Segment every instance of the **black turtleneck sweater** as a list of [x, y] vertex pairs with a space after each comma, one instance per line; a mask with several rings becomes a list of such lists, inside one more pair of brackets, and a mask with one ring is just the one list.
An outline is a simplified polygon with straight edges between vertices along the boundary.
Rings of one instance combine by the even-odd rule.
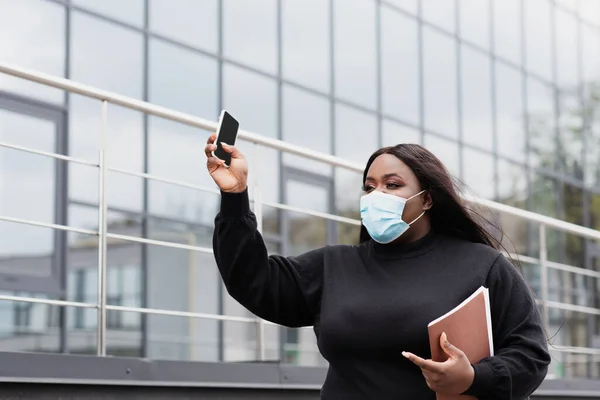
[[515, 400], [524, 398], [537, 388], [545, 376], [550, 359], [539, 313], [531, 293], [521, 276], [512, 264], [497, 251], [489, 247], [431, 233], [419, 240], [402, 246], [378, 244], [372, 241], [356, 246], [347, 245], [327, 246], [296, 257], [269, 256], [249, 206], [248, 193], [222, 194], [220, 213], [216, 216], [213, 244], [216, 261], [228, 292], [251, 312], [269, 321], [291, 327], [314, 326], [320, 352], [329, 363], [329, 370], [322, 391], [322, 399], [388, 399], [435, 400], [435, 393], [429, 389], [419, 368], [402, 356], [402, 351], [408, 351], [425, 358], [430, 357], [427, 324], [460, 303], [482, 285], [489, 287], [495, 355], [476, 364], [473, 386], [466, 392], [481, 399]]

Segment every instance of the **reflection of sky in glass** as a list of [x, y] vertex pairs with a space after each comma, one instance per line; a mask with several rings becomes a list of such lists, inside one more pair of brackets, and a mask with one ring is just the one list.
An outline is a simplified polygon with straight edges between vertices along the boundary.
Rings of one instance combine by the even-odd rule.
[[[46, 223], [54, 223], [55, 162], [49, 158], [2, 147], [0, 151], [0, 215], [39, 221]], [[31, 117], [0, 109], [0, 141], [48, 152], [54, 152], [56, 144], [56, 124], [51, 121]], [[53, 236], [52, 230], [38, 227], [0, 221], [0, 235], [3, 239], [0, 243], [0, 255], [8, 256], [12, 255], [50, 252]]]

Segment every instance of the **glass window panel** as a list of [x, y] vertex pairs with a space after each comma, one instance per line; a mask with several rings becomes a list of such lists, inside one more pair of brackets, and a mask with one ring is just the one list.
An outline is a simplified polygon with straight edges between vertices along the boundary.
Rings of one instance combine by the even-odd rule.
[[283, 38], [282, 59], [282, 73], [285, 78], [322, 91], [330, 92], [330, 65], [331, 61], [330, 50], [330, 16], [328, 3], [320, 0], [287, 0], [281, 3], [282, 9], [282, 34]]
[[496, 94], [496, 129], [498, 152], [502, 155], [523, 163], [525, 160], [527, 136], [523, 129], [524, 125], [523, 80], [520, 71], [507, 66], [497, 61], [495, 70], [496, 82], [495, 92]]
[[[50, 158], [2, 147], [0, 151], [0, 215], [49, 223], [55, 223], [55, 209], [56, 161]], [[56, 141], [57, 127], [54, 122], [40, 119], [14, 112], [0, 109], [0, 141], [12, 144], [50, 152], [56, 151]], [[54, 230], [30, 226], [30, 225], [1, 222], [0, 233], [3, 239], [0, 245], [0, 252], [8, 257], [12, 255], [50, 252], [53, 247]]]
[[465, 46], [461, 46], [462, 92], [462, 117], [463, 133], [462, 137], [465, 142], [476, 145], [489, 150], [493, 149], [494, 142], [492, 121], [491, 68], [491, 59], [487, 56]]
[[[497, 159], [498, 175], [498, 196], [497, 201], [507, 205], [524, 209], [527, 201], [527, 171], [523, 166], [507, 161], [501, 159]], [[509, 252], [526, 255], [534, 255], [531, 251], [532, 244], [530, 238], [531, 224], [522, 218], [509, 215], [505, 213], [497, 213], [498, 222], [502, 228], [505, 238], [503, 244]]]
[[551, 6], [549, 1], [545, 0], [529, 0], [524, 2], [525, 12], [526, 57], [527, 69], [545, 79], [552, 79], [551, 24]]
[[73, 80], [136, 98], [142, 98], [143, 68], [142, 52], [143, 44], [141, 33], [126, 29], [111, 23], [77, 12], [73, 12], [72, 17], [71, 52], [71, 76]]
[[[287, 234], [289, 243], [287, 254], [292, 255], [298, 255], [322, 246], [328, 244], [328, 229], [331, 225], [326, 219], [298, 213], [287, 212], [286, 217], [288, 226], [288, 230]], [[321, 212], [326, 212], [330, 211], [329, 204], [329, 189], [289, 179], [286, 182], [286, 203], [292, 206], [304, 209]]]
[[557, 73], [557, 84], [561, 90], [576, 90], [579, 82], [578, 73], [578, 31], [577, 22], [574, 16], [558, 9], [555, 10], [556, 21], [556, 51]]
[[[150, 45], [150, 79], [149, 86], [150, 100], [155, 103], [212, 119], [216, 119], [217, 107], [217, 62], [211, 59], [167, 44], [154, 39]], [[205, 157], [199, 152], [199, 147], [203, 147], [209, 133], [178, 123], [155, 117], [149, 117], [149, 173], [209, 188], [216, 188], [206, 169]], [[154, 181], [149, 181], [149, 206], [151, 213], [181, 219], [193, 221], [201, 224], [212, 225], [211, 221], [216, 213], [218, 204], [218, 197], [212, 194]]]
[[420, 98], [419, 87], [418, 32], [418, 26], [416, 20], [396, 12], [389, 11], [382, 13], [381, 17], [382, 75], [382, 107], [384, 113], [409, 122], [418, 123], [420, 117], [419, 112]]
[[382, 146], [393, 146], [402, 143], [408, 143], [421, 144], [421, 135], [420, 131], [414, 128], [408, 127], [389, 120], [384, 119], [382, 123]]
[[463, 151], [463, 171], [464, 175], [463, 180], [467, 187], [467, 191], [477, 196], [489, 199], [495, 199], [494, 158], [491, 154], [485, 153], [465, 147]]
[[[335, 145], [335, 154], [343, 158], [366, 165], [369, 157], [378, 147], [377, 132], [377, 120], [375, 115], [363, 112], [350, 107], [336, 104], [335, 119], [336, 134]], [[361, 174], [352, 172], [341, 168], [336, 168], [335, 174], [336, 190], [336, 212], [342, 212], [350, 213], [358, 209], [358, 202], [361, 194], [362, 178]]]
[[372, 108], [376, 106], [377, 87], [376, 80], [377, 73], [376, 60], [376, 33], [375, 18], [376, 6], [374, 1], [368, 0], [335, 0], [334, 26], [335, 30], [334, 36], [335, 42], [335, 84], [336, 96], [360, 105]]
[[[591, 226], [592, 228], [600, 231], [600, 194], [591, 193], [590, 197], [591, 197], [590, 203], [591, 215]], [[600, 271], [600, 259], [597, 261], [599, 262], [598, 266]]]
[[493, 1], [494, 27], [494, 50], [497, 55], [519, 65], [521, 64], [521, 0], [503, 0], [499, 1]]
[[[288, 86], [283, 86], [283, 126], [282, 139], [287, 142], [320, 152], [332, 153], [331, 144], [332, 140], [331, 125], [331, 107], [328, 98], [316, 96], [308, 92]], [[283, 160], [286, 165], [324, 175], [331, 175], [331, 167], [326, 164], [315, 162], [302, 157], [284, 153]]]
[[587, 186], [597, 189], [600, 185], [600, 115], [598, 115], [598, 110], [600, 106], [598, 103], [595, 107], [596, 111], [596, 116], [588, 135], [589, 139], [586, 146], [587, 156], [586, 155], [587, 167], [585, 173], [585, 179]]
[[449, 171], [454, 177], [459, 177], [460, 168], [459, 167], [459, 151], [457, 142], [438, 137], [434, 135], [426, 134], [425, 139], [424, 146], [441, 160]]
[[600, 26], [600, 3], [596, 0], [580, 0], [580, 17], [599, 26]]
[[[148, 246], [148, 293], [160, 293], [148, 297], [148, 307], [154, 308], [216, 314], [218, 310], [219, 288], [221, 282], [213, 255], [159, 246]], [[216, 361], [218, 356], [218, 331], [216, 321], [202, 321], [190, 318], [176, 318], [154, 315], [148, 316], [147, 325], [148, 333], [151, 338], [148, 349], [149, 358]], [[206, 234], [194, 228], [183, 225], [176, 228], [168, 224], [153, 222], [149, 232], [152, 239], [166, 239], [179, 243], [193, 245], [203, 241], [198, 239]], [[165, 292], [164, 287], [169, 287], [173, 289]]]
[[[17, 2], [10, 0], [0, 0], [0, 36], [4, 38], [0, 43], [0, 59], [4, 62], [46, 73], [60, 77], [64, 77], [65, 67], [65, 16], [66, 12], [64, 6], [52, 3], [33, 0], [22, 0]], [[16, 78], [0, 73], [0, 90], [14, 91], [22, 94], [57, 103], [62, 103], [65, 99], [62, 91], [21, 79]]]
[[447, 135], [453, 138], [458, 138], [457, 99], [456, 66], [456, 52], [455, 43], [452, 39], [426, 27], [423, 30], [424, 50], [424, 83], [425, 125], [428, 130]]
[[583, 167], [582, 163], [583, 153], [583, 141], [581, 133], [583, 129], [582, 110], [579, 98], [562, 92], [559, 98], [560, 102], [559, 137], [557, 148], [558, 158], [557, 162], [561, 171], [569, 175], [578, 179], [583, 180]]
[[[206, 169], [206, 160], [201, 149], [205, 144], [209, 133], [200, 131], [192, 127], [152, 116], [149, 120], [149, 173], [155, 175], [208, 188], [217, 189]], [[157, 181], [149, 181], [149, 209], [152, 214], [162, 216], [191, 221], [211, 227], [209, 234], [212, 234], [212, 222], [218, 209], [219, 199], [217, 195]]]
[[421, 0], [422, 15], [424, 20], [453, 33], [455, 32], [456, 14], [456, 0], [438, 1], [440, 0]]
[[[3, 301], [3, 306], [0, 310], [0, 315], [3, 319], [0, 323], [0, 336], [2, 340], [0, 351], [7, 352], [52, 353], [60, 353], [60, 338], [58, 329], [49, 329], [50, 316], [57, 316], [59, 307], [43, 304]], [[2, 295], [30, 297], [40, 299], [47, 299], [48, 296], [32, 293], [13, 292], [3, 291]], [[73, 347], [68, 348], [73, 353]]]
[[577, 4], [579, 0], [555, 0], [557, 5], [561, 6], [563, 8], [568, 10], [577, 12], [578, 8], [578, 4]]
[[360, 163], [366, 163], [370, 155], [378, 148], [377, 131], [377, 121], [375, 115], [345, 105], [337, 104], [335, 111], [336, 132], [335, 149], [335, 154], [343, 158]]
[[[148, 245], [148, 293], [153, 294], [148, 297], [148, 307], [168, 310], [183, 311], [218, 314], [218, 289], [221, 279], [214, 258], [212, 254], [196, 252], [181, 249], [152, 245]], [[186, 245], [198, 245], [197, 235], [204, 236], [204, 232], [200, 232], [192, 227], [181, 226], [176, 230], [171, 224], [155, 223], [151, 227], [150, 238], [157, 240], [165, 240]], [[172, 288], [172, 290], [165, 290], [165, 288]]]
[[235, 0], [223, 0], [224, 23], [223, 30], [224, 56], [247, 65], [265, 70], [271, 73], [276, 73], [277, 69], [277, 9], [276, 0], [255, 0], [251, 2]]
[[[218, 337], [219, 327], [218, 321], [214, 320], [162, 315], [148, 315], [147, 324], [148, 335], [147, 352], [146, 358], [157, 360], [214, 362], [218, 361], [219, 344], [220, 342]], [[251, 361], [251, 354], [256, 354], [256, 347], [254, 342], [247, 339], [238, 339], [237, 335], [232, 338], [228, 335], [223, 342], [226, 361]], [[224, 334], [232, 331], [247, 335], [251, 328], [255, 325], [242, 322], [226, 321], [223, 325]], [[177, 294], [173, 297], [185, 302], [184, 294]], [[113, 343], [109, 336], [107, 344]]]
[[94, 0], [72, 0], [72, 3], [77, 6], [90, 10], [109, 17], [138, 26], [144, 26], [144, 0], [129, 0], [125, 1], [121, 0], [104, 0], [100, 1]]
[[394, 5], [404, 10], [409, 12], [414, 15], [418, 15], [418, 1], [420, 0], [388, 0], [383, 2], [385, 4], [386, 2], [390, 4]]
[[533, 171], [530, 185], [531, 187], [531, 201], [529, 202], [530, 210], [538, 213], [552, 217], [557, 217], [557, 201], [558, 203], [557, 193], [559, 192], [560, 186], [554, 179]]
[[[142, 113], [113, 105], [109, 105], [107, 113], [106, 150], [106, 161], [108, 166], [136, 172], [142, 172], [143, 166], [143, 117]], [[70, 123], [69, 151], [72, 156], [92, 161], [97, 162], [100, 142], [100, 121], [101, 103], [94, 99], [73, 95], [70, 100], [69, 125]], [[140, 210], [142, 202], [142, 179], [124, 174], [110, 171], [106, 178], [106, 186], [107, 200], [110, 207], [117, 207], [135, 210]], [[69, 163], [69, 198], [98, 205], [98, 168]]]
[[548, 86], [537, 80], [529, 78], [527, 82], [527, 90], [528, 126], [530, 142], [530, 162], [536, 167], [553, 168], [556, 160], [556, 140], [554, 102], [554, 91]]
[[[583, 213], [584, 193], [581, 188], [566, 183], [562, 183], [562, 208], [560, 216], [563, 220], [579, 225], [583, 225]], [[585, 264], [585, 240], [579, 236], [562, 232], [558, 232], [560, 247], [557, 260], [559, 262], [564, 262], [571, 265], [583, 267]]]
[[193, 46], [213, 52], [217, 52], [218, 26], [218, 0], [173, 0], [169, 1], [159, 0], [150, 0], [149, 5], [150, 9], [149, 13], [150, 21], [149, 19], [150, 30], [160, 34]]
[[149, 100], [153, 103], [215, 121], [217, 117], [217, 108], [216, 104], [218, 79], [217, 74], [218, 65], [216, 60], [207, 57], [166, 43], [159, 40], [150, 39], [149, 56]]
[[478, 45], [486, 49], [490, 49], [490, 1], [472, 0], [459, 0], [460, 8], [460, 34], [462, 38], [470, 42]]
[[593, 91], [593, 86], [600, 86], [600, 30], [594, 29], [582, 24], [582, 67], [583, 79], [586, 90], [586, 99]]
[[[240, 129], [248, 130], [269, 137], [277, 137], [277, 85], [275, 80], [253, 73], [225, 63], [223, 71], [223, 100], [224, 108], [230, 111], [240, 122]], [[266, 201], [279, 201], [279, 152], [268, 148], [261, 148], [257, 150], [247, 142], [240, 141], [238, 146], [246, 155], [250, 163], [250, 174], [260, 178], [263, 198]]]
[[277, 91], [276, 81], [231, 65], [225, 64], [223, 73], [224, 78], [224, 101], [224, 108], [229, 110], [240, 122], [240, 129], [250, 130], [259, 134], [271, 137], [276, 137], [277, 133], [276, 120], [277, 109], [276, 105], [277, 101], [276, 97]]

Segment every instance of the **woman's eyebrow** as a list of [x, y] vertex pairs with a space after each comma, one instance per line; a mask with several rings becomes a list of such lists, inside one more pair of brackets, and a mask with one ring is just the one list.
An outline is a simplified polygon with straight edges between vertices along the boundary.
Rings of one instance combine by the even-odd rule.
[[[397, 173], [389, 173], [383, 175], [382, 179], [387, 179], [393, 177], [395, 177], [405, 181], [405, 180], [402, 176]], [[372, 180], [372, 181], [376, 179], [370, 176], [367, 176], [365, 180], [366, 181]]]

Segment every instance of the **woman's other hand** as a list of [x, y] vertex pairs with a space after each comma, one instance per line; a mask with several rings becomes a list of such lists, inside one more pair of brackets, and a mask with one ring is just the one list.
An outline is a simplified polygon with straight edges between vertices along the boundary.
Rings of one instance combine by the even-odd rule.
[[445, 333], [440, 336], [440, 345], [449, 358], [443, 362], [437, 362], [430, 360], [426, 360], [411, 353], [403, 352], [404, 356], [416, 365], [421, 368], [424, 377], [429, 387], [434, 391], [438, 393], [457, 394], [461, 394], [471, 387], [474, 377], [474, 370], [466, 355], [459, 349], [449, 342]]

